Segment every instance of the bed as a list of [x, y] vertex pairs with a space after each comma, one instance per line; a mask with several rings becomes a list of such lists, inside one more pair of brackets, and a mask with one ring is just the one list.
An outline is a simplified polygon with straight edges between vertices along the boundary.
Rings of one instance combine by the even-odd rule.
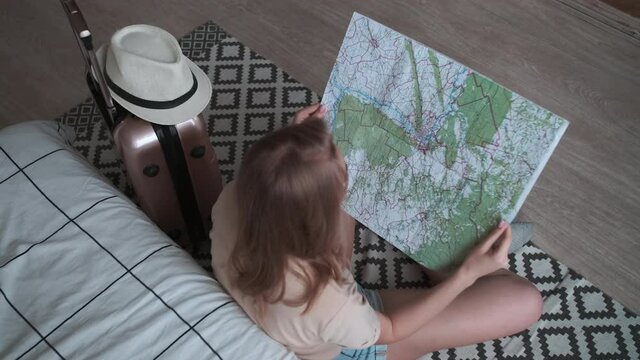
[[68, 129], [52, 121], [38, 121], [19, 124], [2, 129], [0, 137], [0, 359], [84, 359], [288, 359], [296, 357], [260, 330], [222, 289], [220, 285], [185, 252], [155, 226], [129, 199], [114, 188], [70, 146], [74, 136]]

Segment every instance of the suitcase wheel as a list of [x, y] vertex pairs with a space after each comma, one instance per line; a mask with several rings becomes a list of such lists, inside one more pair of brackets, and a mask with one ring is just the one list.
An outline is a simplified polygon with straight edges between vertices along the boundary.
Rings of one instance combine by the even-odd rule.
[[205, 146], [196, 146], [191, 150], [190, 155], [194, 158], [200, 158], [204, 156], [206, 152], [206, 150]]
[[148, 165], [143, 168], [143, 174], [147, 176], [148, 177], [154, 177], [158, 174], [160, 169], [158, 165], [152, 164], [150, 165]]

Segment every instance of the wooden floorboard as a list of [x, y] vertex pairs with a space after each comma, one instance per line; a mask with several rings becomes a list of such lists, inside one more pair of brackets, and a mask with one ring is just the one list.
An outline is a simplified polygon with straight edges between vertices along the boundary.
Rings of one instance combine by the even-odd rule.
[[[168, 2], [147, 0], [129, 1], [77, 0], [99, 41], [104, 41], [116, 28], [133, 23], [155, 23], [179, 37], [206, 20], [214, 20], [247, 45], [275, 63], [315, 91], [322, 93], [352, 13], [358, 11], [411, 37], [478, 71], [570, 121], [570, 126], [521, 211], [520, 217], [537, 223], [535, 243], [550, 254], [582, 274], [603, 290], [635, 311], [640, 311], [640, 71], [640, 47], [636, 39], [580, 16], [559, 1], [419, 1], [384, 0], [374, 1], [298, 1], [294, 0], [246, 1], [190, 0]], [[81, 60], [62, 10], [57, 1], [5, 0], [0, 5], [0, 61], [3, 69], [0, 78], [0, 126], [31, 119], [53, 118], [88, 96], [82, 77]]]

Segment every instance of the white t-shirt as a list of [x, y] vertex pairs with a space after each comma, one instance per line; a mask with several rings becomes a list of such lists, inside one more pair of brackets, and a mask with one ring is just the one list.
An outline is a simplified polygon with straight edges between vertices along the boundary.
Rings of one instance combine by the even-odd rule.
[[[230, 182], [224, 189], [212, 210], [213, 227], [210, 234], [211, 240], [212, 266], [217, 279], [245, 311], [269, 336], [286, 346], [302, 359], [332, 359], [340, 352], [341, 348], [364, 348], [375, 344], [380, 335], [380, 324], [375, 311], [357, 290], [357, 286], [349, 270], [345, 269], [346, 284], [342, 284], [332, 281], [323, 289], [307, 313], [302, 314], [306, 306], [293, 307], [280, 302], [273, 304], [265, 304], [262, 316], [257, 316], [258, 309], [255, 299], [243, 295], [231, 282], [233, 270], [228, 261], [237, 239], [237, 208], [234, 182]], [[284, 299], [296, 299], [303, 289], [302, 283], [291, 272], [285, 275], [285, 289]], [[304, 266], [298, 262], [295, 266]]]

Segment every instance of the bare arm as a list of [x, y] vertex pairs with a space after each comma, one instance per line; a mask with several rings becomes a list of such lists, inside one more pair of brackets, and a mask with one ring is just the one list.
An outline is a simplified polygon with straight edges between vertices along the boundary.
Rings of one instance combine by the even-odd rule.
[[400, 340], [412, 334], [427, 323], [431, 319], [439, 313], [459, 295], [463, 291], [473, 283], [474, 279], [460, 271], [456, 271], [453, 275], [433, 288], [429, 295], [405, 306], [392, 313], [386, 314], [378, 312], [377, 314], [381, 325], [381, 333], [377, 343], [380, 344], [389, 344]]
[[472, 251], [460, 268], [450, 277], [431, 289], [427, 296], [387, 314], [377, 312], [381, 327], [381, 333], [377, 344], [388, 344], [396, 342], [412, 334], [426, 324], [443, 310], [462, 292], [474, 283], [476, 279], [500, 268], [506, 263], [508, 251], [511, 241], [511, 228], [503, 222], [482, 242]]

